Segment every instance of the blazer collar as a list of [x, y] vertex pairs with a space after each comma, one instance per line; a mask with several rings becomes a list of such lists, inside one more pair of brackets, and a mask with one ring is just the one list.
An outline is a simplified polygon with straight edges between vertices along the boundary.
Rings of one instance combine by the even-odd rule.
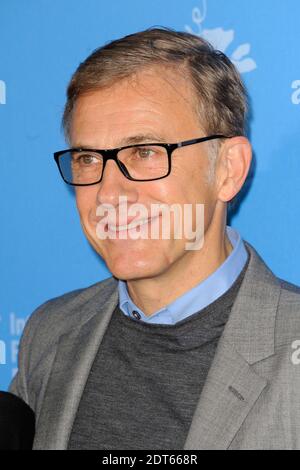
[[250, 254], [249, 264], [235, 302], [232, 309], [228, 322], [223, 333], [223, 338], [227, 340], [232, 346], [249, 364], [253, 364], [274, 354], [275, 346], [275, 324], [281, 288], [279, 280], [268, 267], [256, 251], [248, 242], [244, 242]]

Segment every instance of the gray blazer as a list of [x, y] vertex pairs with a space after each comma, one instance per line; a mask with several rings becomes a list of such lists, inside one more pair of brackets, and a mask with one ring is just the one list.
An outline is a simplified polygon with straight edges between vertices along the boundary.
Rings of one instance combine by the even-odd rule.
[[[300, 288], [276, 278], [250, 244], [245, 242], [250, 252], [250, 261], [245, 276], [221, 339], [193, 418], [185, 444], [184, 449], [300, 449]], [[35, 410], [37, 422], [34, 449], [66, 449], [72, 426], [91, 366], [118, 299], [117, 281], [113, 276], [88, 288], [75, 291], [49, 301], [38, 308], [27, 322], [20, 344], [19, 359], [19, 370], [9, 390], [21, 397]]]

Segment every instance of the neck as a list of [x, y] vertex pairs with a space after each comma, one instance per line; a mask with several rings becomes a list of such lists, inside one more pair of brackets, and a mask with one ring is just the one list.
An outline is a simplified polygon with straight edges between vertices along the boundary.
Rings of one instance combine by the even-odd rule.
[[134, 303], [148, 316], [152, 315], [156, 311], [169, 304], [204, 280], [217, 270], [220, 265], [225, 261], [233, 249], [226, 233], [226, 217], [225, 213], [218, 224], [212, 221], [205, 233], [203, 247], [199, 250], [185, 252], [183, 256], [176, 261], [168, 270], [153, 278], [141, 279], [127, 281], [127, 286], [129, 294]]

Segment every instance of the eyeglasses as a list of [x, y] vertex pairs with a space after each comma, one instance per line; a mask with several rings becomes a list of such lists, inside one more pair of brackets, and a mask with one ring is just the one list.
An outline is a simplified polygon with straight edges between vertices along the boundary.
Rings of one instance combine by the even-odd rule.
[[115, 161], [118, 167], [124, 176], [130, 180], [135, 181], [149, 181], [158, 180], [167, 177], [171, 171], [171, 156], [174, 151], [179, 148], [216, 139], [223, 139], [230, 138], [223, 135], [213, 135], [172, 144], [162, 143], [151, 143], [139, 144], [112, 149], [93, 149], [75, 148], [59, 151], [54, 153], [54, 157], [60, 173], [64, 181], [68, 184], [74, 186], [90, 186], [101, 182], [106, 163], [110, 159]]

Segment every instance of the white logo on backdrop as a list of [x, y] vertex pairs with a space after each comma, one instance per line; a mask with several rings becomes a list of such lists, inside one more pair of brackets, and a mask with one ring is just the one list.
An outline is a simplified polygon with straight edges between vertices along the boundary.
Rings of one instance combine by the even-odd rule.
[[6, 345], [4, 341], [2, 340], [0, 340], [0, 365], [5, 365], [6, 363]]
[[[203, 24], [207, 15], [207, 0], [202, 0], [202, 10], [196, 6], [192, 11], [192, 19], [197, 28], [196, 32], [188, 25], [185, 26], [186, 31], [201, 37], [210, 42], [215, 49], [225, 53], [229, 46], [233, 43], [235, 35], [234, 30], [224, 30], [223, 28], [219, 27], [212, 29], [204, 29]], [[250, 43], [245, 43], [238, 46], [231, 55], [227, 54], [240, 73], [251, 72], [257, 68], [256, 62], [249, 56], [251, 48]]]
[[[28, 320], [28, 317], [21, 317], [17, 316], [13, 311], [8, 315], [9, 321], [8, 338], [5, 340], [1, 338], [0, 341], [0, 365], [4, 365], [11, 364], [11, 376], [13, 377], [17, 371], [18, 352], [19, 342], [21, 336], [27, 320]], [[0, 315], [0, 324], [3, 320], [2, 314]]]
[[2, 80], [0, 80], [0, 104], [6, 104], [6, 85], [4, 81]]
[[291, 100], [294, 105], [299, 105], [300, 103], [300, 80], [297, 80], [293, 81], [291, 86], [293, 90], [296, 90], [292, 93]]
[[21, 317], [17, 316], [14, 312], [11, 312], [9, 316], [9, 332], [11, 337], [10, 342], [10, 359], [12, 366], [12, 378], [17, 371], [18, 351], [19, 344], [19, 340], [21, 336], [28, 318], [29, 317]]
[[[0, 339], [0, 365], [5, 365], [6, 363], [6, 345], [4, 341]], [[0, 324], [2, 321], [2, 315], [0, 315]]]

